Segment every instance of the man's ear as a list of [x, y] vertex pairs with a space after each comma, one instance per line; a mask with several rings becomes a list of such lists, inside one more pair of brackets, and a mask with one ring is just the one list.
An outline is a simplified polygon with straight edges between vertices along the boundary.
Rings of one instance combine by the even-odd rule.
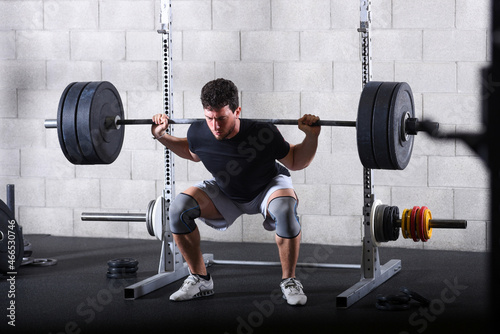
[[236, 118], [239, 118], [241, 114], [241, 107], [239, 107], [235, 110], [234, 114], [235, 113]]

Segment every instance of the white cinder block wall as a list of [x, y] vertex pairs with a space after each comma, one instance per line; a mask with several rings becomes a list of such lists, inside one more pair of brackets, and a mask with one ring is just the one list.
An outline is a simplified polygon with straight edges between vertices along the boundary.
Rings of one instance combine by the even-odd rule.
[[[162, 70], [161, 37], [156, 31], [159, 26], [159, 0], [0, 1], [0, 197], [4, 198], [5, 185], [11, 183], [16, 185], [16, 216], [27, 234], [42, 233], [57, 235], [129, 238], [150, 238], [143, 223], [81, 222], [80, 212], [144, 212], [149, 201], [160, 195], [163, 188], [163, 149], [152, 140], [148, 126], [127, 126], [123, 150], [116, 162], [106, 166], [74, 166], [67, 162], [59, 148], [56, 131], [43, 128], [44, 118], [55, 118], [60, 95], [67, 84], [74, 81], [109, 80], [120, 90], [128, 118], [147, 118], [162, 110], [161, 74]], [[202, 117], [198, 96], [203, 83], [218, 77], [230, 78], [240, 87], [243, 116], [259, 118], [296, 118], [305, 113], [314, 113], [325, 119], [355, 120], [361, 85], [358, 0], [173, 0], [174, 113], [176, 117]], [[489, 63], [489, 0], [372, 0], [373, 34], [373, 80], [407, 81], [413, 89], [418, 117], [439, 121], [444, 131], [475, 131], [481, 128], [481, 104], [488, 95], [481, 89], [495, 85], [480, 77], [480, 70]], [[386, 246], [481, 251], [488, 250], [488, 173], [480, 160], [463, 144], [455, 141], [437, 142], [420, 133], [416, 138], [412, 160], [405, 171], [375, 171], [376, 196], [385, 203], [405, 208], [427, 204], [435, 218], [468, 219], [468, 230], [435, 231], [432, 240], [424, 244], [401, 239]], [[361, 245], [362, 168], [357, 155], [354, 128], [323, 128], [317, 156], [310, 168], [292, 174], [300, 201], [299, 213], [302, 221], [304, 242], [340, 245]], [[273, 242], [273, 234], [262, 229], [260, 216], [243, 216], [227, 232], [217, 232], [201, 226], [202, 236], [207, 240]], [[195, 182], [209, 176], [202, 166], [177, 159], [175, 167], [176, 191], [181, 191]], [[289, 125], [280, 129], [293, 144], [301, 141], [302, 133]], [[175, 133], [182, 137], [188, 126], [176, 126]]]

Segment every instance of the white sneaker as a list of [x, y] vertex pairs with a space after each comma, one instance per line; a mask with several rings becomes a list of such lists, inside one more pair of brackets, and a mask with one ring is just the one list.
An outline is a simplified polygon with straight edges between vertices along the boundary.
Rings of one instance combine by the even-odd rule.
[[170, 298], [171, 301], [181, 301], [190, 300], [195, 298], [209, 296], [214, 294], [213, 283], [212, 277], [210, 277], [210, 280], [205, 280], [194, 274], [190, 274], [185, 280], [183, 284], [179, 290], [171, 295]]
[[283, 298], [286, 300], [289, 305], [305, 305], [307, 301], [307, 297], [303, 291], [303, 287], [301, 283], [298, 279], [294, 278], [290, 278], [283, 280], [280, 284], [281, 289], [283, 294]]

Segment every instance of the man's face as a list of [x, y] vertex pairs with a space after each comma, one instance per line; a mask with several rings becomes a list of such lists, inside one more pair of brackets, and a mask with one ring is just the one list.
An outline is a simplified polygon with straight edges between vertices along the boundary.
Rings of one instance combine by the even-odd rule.
[[209, 128], [212, 132], [214, 136], [217, 140], [222, 140], [231, 138], [238, 133], [239, 129], [239, 117], [241, 108], [237, 108], [234, 113], [231, 110], [228, 105], [227, 105], [220, 109], [214, 109], [210, 108], [204, 110], [206, 121]]

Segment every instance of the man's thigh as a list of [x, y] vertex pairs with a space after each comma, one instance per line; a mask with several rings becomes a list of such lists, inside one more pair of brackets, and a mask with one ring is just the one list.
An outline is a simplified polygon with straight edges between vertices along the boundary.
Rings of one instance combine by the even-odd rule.
[[217, 209], [208, 195], [204, 191], [197, 187], [191, 186], [182, 193], [192, 196], [198, 203], [200, 207], [201, 215], [202, 218], [211, 219], [224, 219], [220, 213]]

